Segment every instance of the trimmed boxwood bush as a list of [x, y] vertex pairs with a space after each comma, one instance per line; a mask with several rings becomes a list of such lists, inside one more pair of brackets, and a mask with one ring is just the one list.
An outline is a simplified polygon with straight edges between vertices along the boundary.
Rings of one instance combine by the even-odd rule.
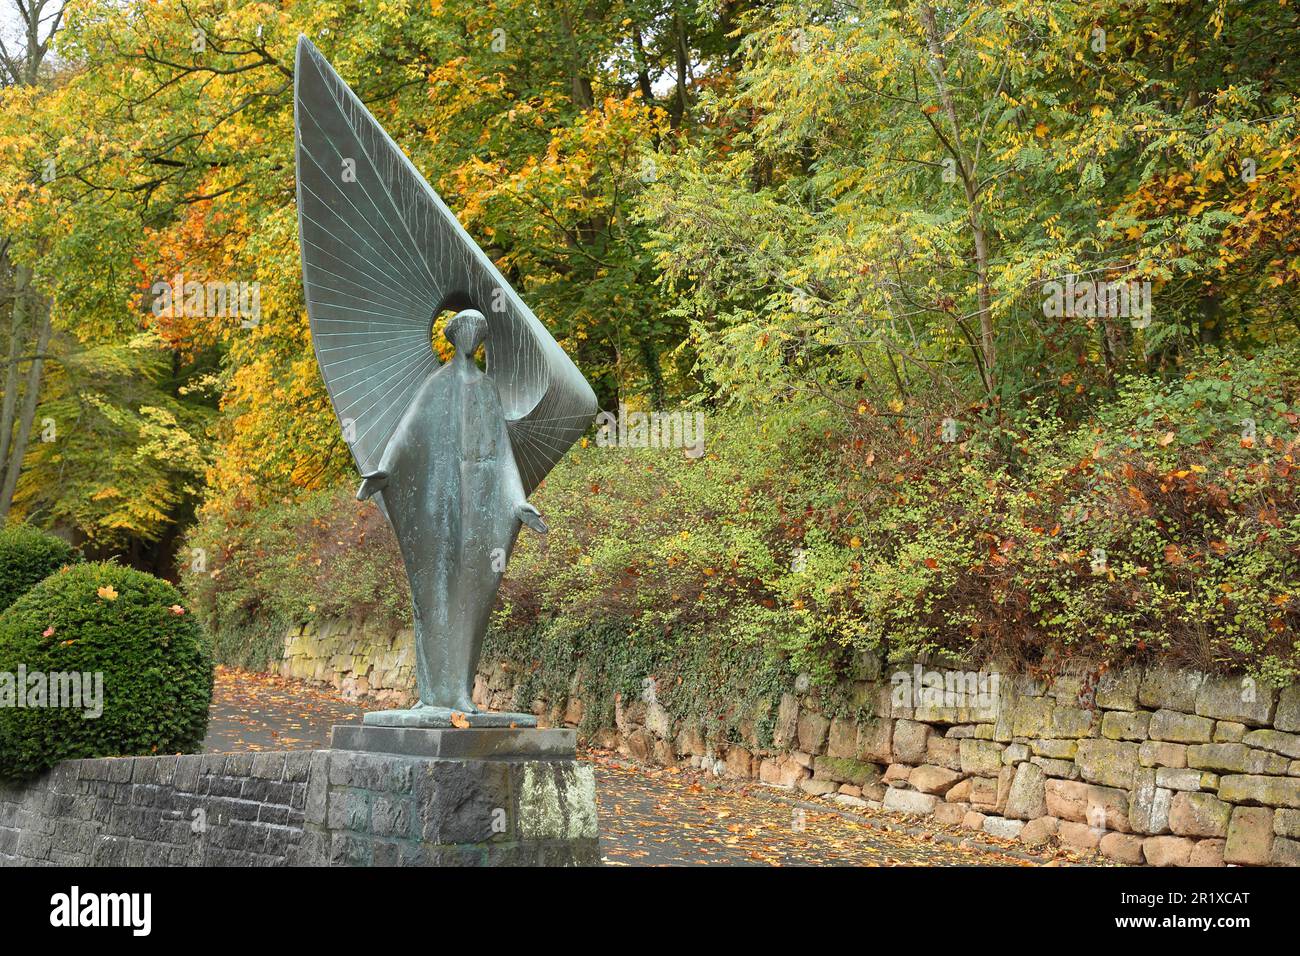
[[[196, 619], [182, 604], [182, 596], [172, 585], [151, 575], [109, 563], [78, 564], [45, 578], [0, 615], [0, 778], [34, 775], [61, 760], [104, 756], [169, 754], [198, 751], [205, 735], [213, 684], [211, 651]], [[82, 707], [15, 707], [15, 679], [21, 664], [28, 674], [102, 674], [102, 715], [88, 719]]]
[[81, 554], [64, 540], [25, 524], [15, 524], [0, 528], [0, 612], [8, 607], [29, 589], [60, 568], [81, 561]]

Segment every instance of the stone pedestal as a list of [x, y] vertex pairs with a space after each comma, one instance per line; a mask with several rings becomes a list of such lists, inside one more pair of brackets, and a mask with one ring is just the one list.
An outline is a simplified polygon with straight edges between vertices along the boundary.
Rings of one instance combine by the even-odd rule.
[[574, 758], [575, 735], [572, 730], [498, 729], [435, 729], [342, 725], [334, 727], [331, 750], [313, 752], [306, 803], [303, 839], [294, 862], [302, 865], [535, 866], [599, 864], [594, 773]]

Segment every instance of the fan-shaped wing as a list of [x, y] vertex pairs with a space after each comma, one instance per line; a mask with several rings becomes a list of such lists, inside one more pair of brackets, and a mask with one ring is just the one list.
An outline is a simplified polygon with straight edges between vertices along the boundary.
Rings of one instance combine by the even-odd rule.
[[500, 394], [518, 467], [529, 494], [588, 426], [597, 409], [594, 393], [580, 372], [390, 137], [309, 40], [299, 37], [295, 74], [298, 212], [304, 286], [315, 351], [333, 405], [360, 472], [375, 470], [387, 443], [417, 389], [439, 364], [431, 342], [432, 321], [445, 309], [477, 308], [488, 318], [487, 369]]

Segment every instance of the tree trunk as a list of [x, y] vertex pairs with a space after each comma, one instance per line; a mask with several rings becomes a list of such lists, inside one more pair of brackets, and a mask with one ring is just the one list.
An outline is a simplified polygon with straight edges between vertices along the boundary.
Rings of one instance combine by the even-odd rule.
[[594, 93], [591, 78], [586, 72], [584, 63], [579, 50], [574, 23], [571, 15], [564, 11], [561, 15], [561, 24], [568, 42], [570, 65], [569, 65], [571, 97], [574, 104], [583, 110], [591, 109], [594, 104]]
[[920, 15], [926, 34], [927, 44], [932, 61], [931, 69], [942, 106], [951, 128], [950, 150], [963, 184], [968, 210], [968, 220], [972, 233], [977, 280], [977, 294], [979, 306], [980, 342], [986, 387], [991, 397], [995, 392], [996, 346], [991, 309], [990, 252], [988, 237], [983, 223], [975, 170], [961, 149], [961, 129], [957, 112], [947, 80], [945, 56], [942, 47], [942, 40], [932, 6], [924, 3], [920, 8]]
[[[35, 414], [46, 351], [52, 333], [50, 304], [33, 289], [33, 271], [28, 265], [6, 269], [14, 278], [8, 363], [5, 370], [3, 399], [0, 403], [0, 525], [8, 516]], [[10, 62], [7, 80], [18, 86], [35, 86], [40, 78], [43, 61], [61, 24], [66, 6], [64, 2], [39, 1], [15, 4], [26, 37], [22, 58]], [[29, 317], [39, 317], [40, 328], [24, 385], [21, 412], [17, 411], [20, 376], [18, 365], [28, 341]], [[42, 25], [47, 30], [44, 39], [40, 36]], [[13, 432], [17, 416], [17, 433]]]
[[1222, 303], [1218, 293], [1212, 292], [1202, 297], [1198, 303], [1199, 319], [1198, 339], [1202, 345], [1219, 345], [1222, 340]]
[[651, 404], [653, 410], [663, 410], [666, 404], [666, 386], [664, 381], [657, 350], [650, 339], [646, 337], [639, 340], [639, 346], [649, 382], [651, 394]]
[[674, 14], [674, 37], [676, 80], [676, 99], [670, 109], [671, 124], [673, 129], [679, 128], [683, 122], [687, 108], [687, 77], [689, 66], [687, 54], [686, 27], [680, 14]]
[[16, 414], [20, 380], [19, 367], [26, 341], [27, 286], [30, 281], [30, 270], [25, 267], [7, 270], [14, 278], [11, 312], [10, 339], [2, 404], [0, 404], [0, 487], [3, 487], [11, 460], [10, 448], [12, 443], [14, 420]]
[[0, 523], [6, 519], [12, 506], [13, 497], [34, 421], [37, 407], [44, 361], [43, 356], [48, 346], [52, 333], [51, 312], [47, 305], [38, 306], [40, 329], [37, 339], [35, 355], [29, 368], [24, 388], [23, 404], [18, 423], [18, 430], [10, 450], [9, 463], [0, 492]]
[[634, 25], [632, 29], [632, 38], [638, 85], [642, 99], [647, 106], [655, 106], [655, 100], [649, 75], [646, 55], [644, 50], [642, 34], [639, 26]]

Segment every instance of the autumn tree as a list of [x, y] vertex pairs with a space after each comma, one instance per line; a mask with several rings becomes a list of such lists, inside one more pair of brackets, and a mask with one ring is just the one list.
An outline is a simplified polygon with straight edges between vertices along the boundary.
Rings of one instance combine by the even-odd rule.
[[[7, 517], [32, 431], [43, 373], [53, 328], [50, 303], [32, 263], [41, 241], [18, 224], [12, 229], [0, 227], [0, 314], [8, 313], [8, 339], [3, 372], [3, 392], [0, 396], [0, 524]], [[0, 38], [0, 80], [6, 100], [6, 110], [37, 95], [53, 38], [61, 26], [65, 5], [61, 0], [9, 0], [22, 36], [17, 40]], [[12, 172], [32, 183], [39, 177], [49, 181], [55, 172], [48, 154], [38, 169], [26, 165]]]

